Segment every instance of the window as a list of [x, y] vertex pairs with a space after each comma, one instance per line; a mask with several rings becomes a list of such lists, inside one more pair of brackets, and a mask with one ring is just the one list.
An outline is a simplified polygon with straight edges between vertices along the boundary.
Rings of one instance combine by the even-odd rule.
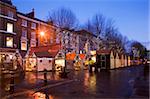
[[2, 12], [1, 7], [0, 9], [0, 15]]
[[8, 17], [14, 18], [12, 17], [14, 17], [14, 13], [12, 11], [8, 11]]
[[27, 37], [27, 30], [24, 30], [23, 28], [22, 33], [22, 37]]
[[26, 20], [22, 20], [22, 26], [27, 27], [27, 21]]
[[6, 37], [6, 46], [9, 47], [13, 47], [13, 38], [11, 37]]
[[31, 32], [31, 39], [36, 39], [36, 33], [35, 32]]
[[2, 36], [0, 34], [0, 48], [2, 45]]
[[32, 23], [31, 26], [32, 29], [36, 29], [36, 23]]
[[30, 43], [31, 47], [36, 47], [36, 42], [31, 40], [30, 42], [31, 44]]
[[27, 50], [27, 44], [24, 40], [22, 43], [21, 41], [21, 50]]
[[13, 24], [11, 23], [7, 23], [7, 32], [13, 32]]
[[53, 38], [51, 36], [50, 41], [51, 45], [53, 42]]

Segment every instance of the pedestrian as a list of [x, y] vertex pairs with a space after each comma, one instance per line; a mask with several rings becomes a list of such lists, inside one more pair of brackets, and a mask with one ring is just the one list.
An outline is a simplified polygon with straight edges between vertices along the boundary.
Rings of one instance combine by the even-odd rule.
[[91, 58], [89, 58], [89, 64], [88, 62], [89, 66], [89, 71], [91, 74], [92, 70], [92, 63], [93, 63]]

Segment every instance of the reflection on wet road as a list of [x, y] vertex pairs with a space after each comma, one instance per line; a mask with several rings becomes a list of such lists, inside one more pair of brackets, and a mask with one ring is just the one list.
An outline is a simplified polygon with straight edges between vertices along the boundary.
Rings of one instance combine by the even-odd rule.
[[[74, 97], [75, 98], [89, 98], [87, 99], [94, 98], [134, 98], [134, 97], [141, 98], [148, 98], [148, 94], [141, 94], [144, 92], [139, 92], [141, 93], [140, 95], [142, 96], [137, 96], [140, 94], [135, 94], [135, 89], [137, 89], [138, 88], [134, 86], [139, 83], [136, 82], [140, 80], [144, 81], [143, 82], [142, 86], [143, 85], [147, 86], [147, 88], [149, 87], [147, 82], [146, 84], [145, 82], [149, 81], [148, 76], [149, 75], [143, 75], [144, 73], [142, 65], [141, 67], [139, 66], [140, 67], [135, 67], [119, 69], [115, 70], [106, 71], [102, 71], [98, 73], [90, 73], [87, 71], [79, 71], [74, 72], [74, 74], [73, 78], [79, 79], [78, 80], [72, 83], [68, 84], [53, 88], [54, 89], [47, 89], [40, 92], [46, 92], [46, 94], [59, 99], [69, 99]], [[145, 78], [145, 77], [148, 79], [142, 79]], [[146, 92], [149, 93], [149, 91]], [[140, 77], [141, 79], [139, 79]]]
[[[90, 73], [86, 70], [80, 71], [71, 71], [68, 76], [70, 76], [65, 80], [74, 79], [74, 81], [73, 82], [49, 88], [48, 87], [38, 91], [39, 92], [34, 92], [32, 91], [24, 95], [19, 96], [15, 97], [15, 99], [19, 99], [23, 97], [27, 97], [29, 99], [73, 99], [71, 98], [77, 99], [86, 98], [84, 99], [103, 98], [143, 98], [143, 97], [148, 99], [149, 90], [147, 90], [149, 87], [149, 71], [146, 73], [145, 74], [144, 67], [145, 66], [137, 66], [133, 67], [119, 69], [106, 71], [101, 71], [97, 73]], [[39, 74], [37, 75], [30, 73], [28, 74], [26, 74], [26, 79], [29, 83], [33, 83], [36, 82], [36, 79], [43, 79], [43, 75]], [[49, 74], [48, 77], [49, 80], [60, 80], [61, 78], [55, 74], [56, 75]]]

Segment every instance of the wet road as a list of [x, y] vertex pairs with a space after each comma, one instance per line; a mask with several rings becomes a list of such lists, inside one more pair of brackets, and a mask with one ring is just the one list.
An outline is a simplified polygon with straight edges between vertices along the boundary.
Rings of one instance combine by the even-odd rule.
[[72, 80], [72, 81], [62, 84], [61, 83], [57, 86], [53, 87], [46, 87], [42, 89], [40, 89], [35, 92], [34, 90], [30, 90], [24, 94], [18, 95], [12, 98], [17, 99], [90, 99], [109, 98], [115, 98], [122, 99], [133, 98], [148, 99], [149, 91], [149, 72], [148, 70], [144, 70], [144, 66], [135, 66], [133, 67], [124, 68], [113, 70], [105, 71], [101, 71], [97, 73], [90, 73], [86, 70], [82, 71], [74, 71], [76, 72], [71, 71], [68, 76], [69, 76], [66, 80]]

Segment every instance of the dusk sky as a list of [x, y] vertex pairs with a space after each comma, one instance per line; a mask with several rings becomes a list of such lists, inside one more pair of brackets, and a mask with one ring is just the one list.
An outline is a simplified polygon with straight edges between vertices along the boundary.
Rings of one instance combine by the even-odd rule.
[[34, 7], [35, 11], [36, 17], [41, 19], [46, 20], [46, 16], [47, 17], [49, 12], [58, 8], [63, 7], [69, 8], [75, 13], [81, 24], [83, 24], [96, 13], [100, 13], [107, 17], [108, 18], [113, 18], [111, 19], [115, 20], [115, 24], [118, 28], [121, 33], [129, 38], [129, 40], [137, 40], [141, 42], [148, 42], [150, 41], [149, 39], [148, 20], [149, 14], [148, 16], [149, 4], [148, 0], [12, 0], [14, 5], [17, 7], [18, 11], [25, 13], [26, 13], [30, 12]]

